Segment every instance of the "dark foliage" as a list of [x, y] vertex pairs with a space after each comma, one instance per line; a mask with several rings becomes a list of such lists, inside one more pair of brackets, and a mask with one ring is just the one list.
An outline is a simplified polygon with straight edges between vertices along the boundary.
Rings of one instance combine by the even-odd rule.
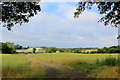
[[113, 46], [108, 48], [106, 47], [102, 48], [97, 50], [97, 53], [120, 53], [120, 46]]
[[91, 9], [94, 4], [96, 4], [99, 12], [100, 14], [104, 14], [106, 15], [102, 17], [98, 22], [104, 22], [104, 24], [105, 26], [109, 24], [111, 24], [111, 26], [117, 27], [118, 25], [119, 23], [120, 25], [120, 1], [118, 2], [109, 2], [105, 1], [107, 2], [80, 2], [78, 3], [78, 7], [76, 8], [76, 12], [74, 12], [74, 14], [75, 16], [73, 17], [78, 18], [81, 13], [82, 15], [82, 11], [83, 12], [87, 9]]
[[15, 24], [19, 24], [22, 25], [24, 23], [28, 23], [29, 22], [29, 18], [32, 17], [38, 13], [38, 10], [40, 13], [41, 9], [39, 4], [38, 6], [38, 2], [2, 2], [2, 17], [3, 27], [7, 27], [8, 30], [11, 30], [11, 26], [12, 28]]
[[16, 49], [14, 43], [7, 42], [5, 43], [0, 43], [2, 46], [2, 53], [9, 54], [15, 53]]
[[115, 58], [111, 56], [111, 57], [106, 58], [100, 63], [101, 65], [114, 66], [118, 65], [118, 59]]

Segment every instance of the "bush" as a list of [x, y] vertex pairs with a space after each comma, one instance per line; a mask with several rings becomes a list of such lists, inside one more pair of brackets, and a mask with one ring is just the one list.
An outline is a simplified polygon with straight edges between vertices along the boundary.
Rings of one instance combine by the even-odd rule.
[[110, 56], [111, 57], [109, 57], [105, 59], [101, 62], [102, 65], [113, 66], [117, 65], [118, 63], [118, 59], [115, 58]]
[[106, 47], [102, 48], [97, 50], [98, 53], [120, 53], [120, 46], [113, 46], [108, 48]]

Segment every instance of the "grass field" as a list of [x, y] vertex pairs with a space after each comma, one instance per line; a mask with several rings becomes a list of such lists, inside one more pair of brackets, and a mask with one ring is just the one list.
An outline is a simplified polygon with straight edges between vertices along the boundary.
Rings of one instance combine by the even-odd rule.
[[85, 54], [71, 53], [58, 53], [60, 54], [56, 53], [50, 53], [52, 54], [48, 53], [43, 53], [45, 54], [30, 54], [34, 57], [36, 57], [41, 59], [45, 61], [52, 62], [50, 63], [54, 62], [52, 63], [64, 64], [67, 60], [67, 62], [70, 61], [68, 62], [75, 61], [79, 61], [82, 62], [80, 61], [85, 62], [92, 64], [96, 63], [96, 60], [99, 59], [100, 61], [106, 58], [107, 57], [111, 56], [110, 55], [115, 57], [118, 58], [118, 54]]
[[15, 55], [3, 54], [2, 57], [2, 72], [3, 78], [35, 78], [44, 77], [45, 73], [45, 69], [40, 65], [41, 64], [37, 62], [32, 60], [31, 62], [31, 59], [28, 59], [24, 56], [26, 55]]
[[[44, 61], [49, 63], [61, 65], [69, 68], [77, 70], [81, 72], [89, 74], [88, 76], [91, 77], [105, 78], [109, 77], [107, 78], [114, 78], [118, 77], [118, 71], [117, 73], [118, 67], [114, 66], [110, 67], [111, 66], [103, 66], [99, 64], [99, 63], [105, 60], [107, 58], [111, 56], [115, 58], [118, 58], [118, 54], [79, 54], [75, 53], [77, 54], [73, 53], [58, 53], [60, 54], [55, 53], [49, 54], [50, 53], [47, 53], [43, 54], [31, 54], [32, 56]], [[99, 60], [99, 62], [98, 64], [97, 60]], [[106, 75], [103, 74], [105, 73]], [[108, 73], [110, 74], [107, 74]]]
[[[48, 63], [53, 64], [61, 65], [66, 67], [72, 69], [88, 74], [88, 77], [106, 78], [116, 78], [118, 75], [118, 67], [117, 65], [113, 66], [100, 65], [99, 63], [103, 61], [107, 58], [111, 56], [115, 58], [118, 58], [118, 54], [85, 54], [69, 53], [41, 53], [39, 54], [28, 54], [28, 55], [41, 60]], [[2, 70], [3, 78], [41, 78], [45, 77], [46, 71], [46, 69], [42, 66], [41, 66], [40, 62], [37, 61], [30, 58], [26, 57], [26, 55], [22, 54], [16, 54], [12, 55], [8, 54], [2, 54]]]

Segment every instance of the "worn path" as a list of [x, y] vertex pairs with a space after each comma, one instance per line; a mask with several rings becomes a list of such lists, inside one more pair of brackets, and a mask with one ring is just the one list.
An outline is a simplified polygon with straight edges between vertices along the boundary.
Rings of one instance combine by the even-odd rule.
[[65, 67], [53, 64], [50, 64], [46, 62], [42, 61], [41, 60], [31, 56], [28, 55], [26, 56], [32, 59], [37, 60], [41, 63], [41, 65], [47, 69], [47, 73], [46, 78], [87, 78], [87, 76], [86, 75], [75, 70], [70, 69]]

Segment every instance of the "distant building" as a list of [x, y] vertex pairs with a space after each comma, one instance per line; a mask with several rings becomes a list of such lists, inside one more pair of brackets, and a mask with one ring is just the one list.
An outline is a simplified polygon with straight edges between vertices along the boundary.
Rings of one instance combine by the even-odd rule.
[[28, 53], [33, 53], [33, 48], [28, 48]]
[[41, 48], [36, 48], [35, 53], [45, 53], [45, 50]]
[[17, 49], [16, 52], [19, 53], [27, 53], [29, 51], [26, 49]]
[[60, 51], [56, 51], [56, 53], [60, 53]]
[[98, 51], [96, 50], [98, 49], [94, 50], [90, 49], [92, 50], [81, 50], [81, 52], [87, 52]]
[[[19, 53], [33, 53], [33, 48], [30, 48], [26, 49], [17, 49], [16, 52]], [[35, 52], [36, 53], [45, 53], [45, 50], [41, 48], [34, 48], [36, 49]]]

